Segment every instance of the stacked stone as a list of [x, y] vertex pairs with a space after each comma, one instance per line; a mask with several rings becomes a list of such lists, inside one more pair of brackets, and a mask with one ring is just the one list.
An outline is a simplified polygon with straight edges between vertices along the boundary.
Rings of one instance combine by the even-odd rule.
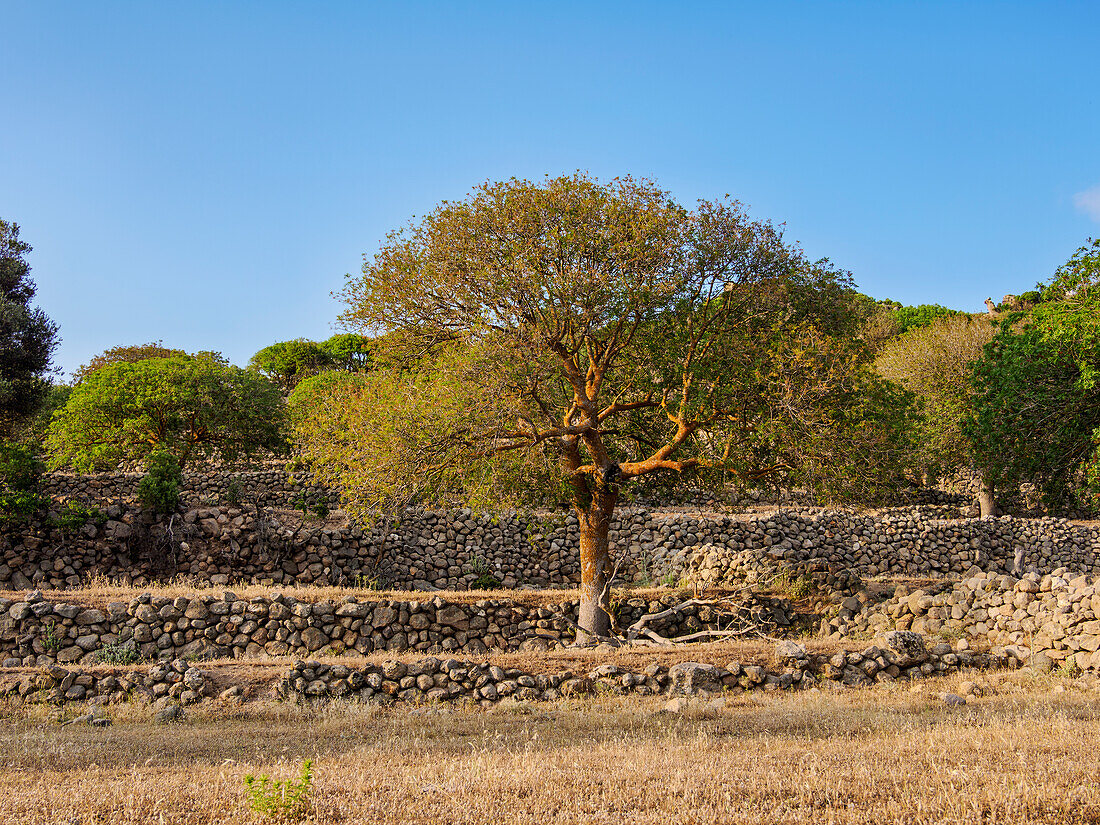
[[[194, 507], [178, 517], [155, 519], [151, 513], [109, 504], [104, 524], [91, 520], [77, 529], [63, 530], [41, 523], [0, 528], [0, 589], [72, 588], [96, 575], [138, 585], [185, 575], [220, 585], [228, 583], [353, 585], [374, 582], [395, 589], [470, 589], [478, 582], [514, 587], [574, 586], [580, 579], [576, 517], [481, 516], [464, 509], [445, 513], [409, 511], [391, 533], [288, 516], [265, 507]], [[1063, 566], [1080, 573], [1100, 575], [1100, 528], [1056, 519], [946, 519], [944, 508], [921, 506], [858, 515], [836, 511], [794, 511], [736, 516], [621, 510], [611, 526], [610, 542], [621, 580], [675, 581], [684, 575], [716, 583], [741, 583], [780, 562], [822, 578], [827, 589], [844, 595], [856, 588], [860, 576], [950, 577], [962, 575], [972, 566], [1000, 573], [1034, 567], [1043, 571]]]
[[1076, 574], [1064, 567], [1044, 576], [1032, 571], [1019, 578], [976, 570], [958, 582], [912, 590], [900, 585], [888, 600], [868, 604], [848, 624], [834, 629], [838, 636], [896, 628], [974, 640], [983, 645], [1009, 648], [1017, 658], [1033, 659], [1045, 669], [1064, 662], [1083, 670], [1100, 668], [1100, 579]]
[[827, 680], [853, 686], [947, 675], [961, 668], [1010, 667], [1008, 654], [977, 653], [966, 648], [957, 651], [943, 642], [928, 650], [920, 634], [892, 631], [861, 651], [813, 654], [797, 643], [786, 642], [776, 648], [774, 666], [731, 662], [722, 667], [696, 662], [677, 663], [669, 667], [655, 662], [637, 672], [607, 663], [583, 675], [567, 670], [549, 674], [455, 659], [426, 658], [412, 663], [389, 661], [357, 668], [314, 661], [298, 661], [276, 687], [278, 697], [306, 701], [330, 698], [349, 698], [382, 703], [463, 702], [490, 705], [505, 699], [540, 701], [588, 695], [695, 695], [761, 690], [766, 691], [809, 688]]
[[[105, 609], [46, 601], [35, 591], [18, 601], [0, 597], [0, 653], [7, 667], [75, 663], [94, 664], [123, 647], [134, 657], [149, 660], [187, 658], [307, 655], [322, 650], [335, 654], [346, 652], [365, 654], [380, 650], [483, 653], [489, 650], [547, 650], [572, 641], [579, 606], [576, 599], [547, 605], [527, 605], [507, 599], [484, 599], [468, 604], [441, 599], [360, 601], [355, 595], [342, 601], [299, 601], [287, 595], [260, 596], [245, 600], [228, 591], [219, 595], [168, 598], [145, 593], [128, 602], [111, 602]], [[792, 624], [792, 605], [784, 599], [748, 595], [730, 610], [717, 610], [706, 605], [693, 605], [650, 626], [667, 637], [728, 627], [733, 619], [752, 623], [765, 632], [778, 633]], [[667, 594], [657, 599], [630, 599], [618, 607], [618, 619], [626, 627], [646, 613], [657, 613], [678, 603], [679, 596]]]
[[37, 672], [0, 675], [0, 697], [18, 697], [24, 701], [56, 704], [85, 701], [94, 704], [103, 704], [139, 700], [151, 702], [173, 700], [182, 704], [192, 704], [215, 694], [215, 684], [207, 672], [190, 665], [181, 658], [169, 663], [155, 665], [144, 670], [136, 669], [97, 671], [51, 665], [40, 668]]

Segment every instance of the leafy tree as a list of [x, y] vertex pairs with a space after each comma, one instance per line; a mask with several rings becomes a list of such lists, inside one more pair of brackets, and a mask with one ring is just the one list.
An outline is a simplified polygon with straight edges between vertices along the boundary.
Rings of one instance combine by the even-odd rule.
[[938, 320], [963, 315], [960, 311], [947, 308], [937, 304], [924, 304], [916, 306], [908, 306], [898, 305], [893, 310], [893, 317], [899, 328], [899, 333], [903, 334], [911, 330], [928, 327]]
[[983, 348], [993, 337], [995, 330], [991, 323], [963, 314], [939, 317], [931, 325], [914, 328], [888, 342], [876, 357], [875, 368], [886, 378], [914, 392], [923, 401], [923, 411], [918, 424], [917, 450], [914, 455], [922, 471], [933, 475], [971, 464], [970, 444], [963, 434], [963, 422], [971, 412], [973, 391], [971, 380], [972, 364], [982, 357]]
[[279, 389], [263, 377], [231, 365], [216, 356], [202, 355], [146, 359], [136, 362], [117, 361], [91, 373], [74, 388], [65, 406], [56, 413], [45, 440], [55, 466], [70, 465], [82, 471], [112, 467], [129, 460], [141, 460], [155, 452], [171, 453], [182, 469], [191, 459], [219, 456], [230, 460], [268, 450], [283, 449], [285, 409]]
[[40, 308], [30, 306], [37, 288], [29, 276], [30, 269], [24, 257], [32, 248], [19, 239], [19, 226], [0, 219], [0, 434], [10, 434], [16, 424], [34, 411], [47, 392], [49, 384], [46, 379], [52, 354], [57, 344], [57, 325], [50, 320]]
[[110, 348], [90, 360], [88, 364], [80, 366], [73, 375], [74, 382], [78, 383], [90, 374], [111, 364], [123, 362], [133, 363], [150, 358], [163, 358], [188, 355], [185, 351], [178, 349], [166, 348], [162, 341], [136, 345], [123, 345]]
[[0, 442], [0, 522], [21, 521], [28, 518], [47, 504], [47, 500], [41, 493], [40, 484], [43, 468], [41, 462], [28, 447], [4, 440]]
[[369, 370], [373, 364], [372, 354], [375, 342], [373, 338], [353, 333], [343, 333], [334, 335], [320, 344], [321, 349], [328, 355], [330, 364], [335, 368], [353, 372], [361, 372]]
[[[350, 276], [342, 296], [348, 305], [341, 319], [350, 329], [391, 332], [381, 345], [398, 365], [313, 387], [296, 419], [301, 448], [322, 478], [344, 488], [350, 513], [363, 521], [413, 502], [444, 503], [458, 499], [484, 506], [567, 496], [579, 520], [582, 581], [581, 636], [606, 633], [609, 577], [608, 525], [623, 489], [650, 473], [696, 473], [701, 480], [715, 480], [724, 472], [759, 481], [781, 472], [819, 486], [854, 466], [842, 444], [872, 417], [871, 403], [849, 415], [843, 410], [859, 381], [874, 381], [851, 349], [838, 343], [858, 328], [849, 278], [823, 261], [812, 264], [769, 223], [750, 220], [737, 202], [704, 202], [690, 212], [650, 182], [624, 178], [603, 185], [579, 173], [538, 184], [519, 180], [485, 184], [460, 203], [444, 202], [423, 220], [393, 233], [359, 276]], [[815, 463], [805, 460], [823, 446], [814, 425], [794, 420], [806, 410], [831, 422], [831, 459]], [[887, 458], [862, 462], [859, 473], [881, 476], [896, 465]]]
[[1025, 312], [1012, 313], [1003, 318], [999, 330], [975, 368], [975, 410], [965, 429], [980, 463], [992, 478], [1014, 484], [1027, 480], [1039, 485], [1049, 506], [1062, 508], [1072, 503], [1090, 482], [1094, 496], [1100, 491], [1096, 469], [1100, 464], [1100, 299], [1100, 241], [1092, 241], [1079, 249], [1056, 273], [1050, 284], [1043, 288], [1040, 302]]
[[249, 363], [249, 368], [266, 376], [275, 382], [286, 391], [291, 390], [301, 379], [328, 367], [332, 362], [332, 357], [320, 343], [303, 339], [297, 339], [292, 341], [278, 342], [262, 349], [253, 356]]

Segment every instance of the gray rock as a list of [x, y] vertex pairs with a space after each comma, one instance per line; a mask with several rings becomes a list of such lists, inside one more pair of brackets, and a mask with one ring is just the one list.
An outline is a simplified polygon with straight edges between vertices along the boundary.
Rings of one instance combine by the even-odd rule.
[[721, 672], [713, 665], [691, 662], [674, 664], [669, 670], [669, 693], [673, 695], [691, 695], [702, 691], [711, 692], [718, 692], [722, 690]]

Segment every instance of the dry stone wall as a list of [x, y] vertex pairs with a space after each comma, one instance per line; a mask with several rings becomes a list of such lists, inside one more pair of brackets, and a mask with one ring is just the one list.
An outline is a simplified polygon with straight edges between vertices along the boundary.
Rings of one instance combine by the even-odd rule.
[[[227, 591], [220, 595], [169, 598], [145, 593], [128, 602], [112, 602], [104, 609], [80, 604], [52, 602], [35, 591], [18, 599], [0, 598], [0, 661], [4, 667], [68, 665], [74, 663], [90, 665], [123, 657], [135, 661], [273, 656], [401, 651], [485, 653], [489, 650], [546, 650], [572, 641], [578, 609], [576, 600], [533, 606], [509, 600], [483, 599], [469, 604], [441, 599], [399, 600], [350, 596], [342, 601], [299, 601], [288, 595], [276, 594], [244, 600]], [[748, 595], [729, 611], [696, 604], [679, 614], [653, 623], [650, 628], [669, 637], [729, 626], [734, 619], [777, 634], [792, 624], [793, 608], [787, 599]], [[629, 598], [618, 607], [619, 622], [626, 626], [647, 613], [659, 612], [679, 602], [680, 596], [669, 594], [656, 599]]]
[[[577, 523], [573, 514], [484, 516], [463, 510], [442, 513], [411, 511], [384, 536], [381, 526], [367, 531], [344, 523], [341, 517], [312, 521], [272, 507], [196, 507], [166, 519], [145, 511], [117, 504], [107, 506], [102, 518], [66, 530], [43, 523], [4, 526], [0, 533], [0, 590], [75, 588], [97, 576], [139, 586], [181, 576], [215, 584], [382, 586], [392, 589], [470, 589], [480, 580], [509, 588], [574, 586], [579, 580]], [[1077, 573], [1100, 575], [1100, 527], [1057, 519], [961, 518], [949, 507], [917, 506], [865, 513], [805, 510], [751, 514], [706, 514], [621, 508], [612, 524], [610, 539], [621, 581], [675, 582], [684, 576], [705, 585], [738, 584], [760, 578], [781, 565], [826, 572], [828, 588], [847, 595], [860, 579], [878, 576], [959, 577], [974, 568], [997, 573], [1047, 571], [1062, 567]]]
[[833, 620], [826, 628], [841, 637], [899, 629], [972, 640], [978, 644], [1006, 647], [1041, 671], [1061, 666], [1083, 670], [1100, 670], [1100, 578], [1075, 574], [1064, 567], [1044, 576], [1034, 571], [1019, 577], [975, 571], [963, 580], [912, 590], [900, 585], [887, 601], [865, 603], [859, 613], [846, 621]]

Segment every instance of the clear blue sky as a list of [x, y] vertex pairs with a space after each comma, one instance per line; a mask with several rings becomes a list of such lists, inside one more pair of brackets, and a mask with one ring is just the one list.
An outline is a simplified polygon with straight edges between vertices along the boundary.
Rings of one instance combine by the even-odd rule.
[[295, 337], [327, 338], [341, 306], [330, 296], [390, 229], [487, 179], [587, 170], [601, 178], [626, 173], [654, 178], [683, 202], [730, 194], [748, 204], [754, 216], [787, 223], [787, 237], [850, 271], [870, 295], [978, 310], [984, 298], [1029, 289], [1100, 228], [1100, 3], [463, 2], [223, 2], [0, 2], [0, 76], [4, 84], [0, 135], [0, 217], [20, 223], [43, 308], [62, 326], [58, 362], [67, 372], [109, 346], [159, 340], [188, 350], [215, 349], [242, 365], [261, 346]]

